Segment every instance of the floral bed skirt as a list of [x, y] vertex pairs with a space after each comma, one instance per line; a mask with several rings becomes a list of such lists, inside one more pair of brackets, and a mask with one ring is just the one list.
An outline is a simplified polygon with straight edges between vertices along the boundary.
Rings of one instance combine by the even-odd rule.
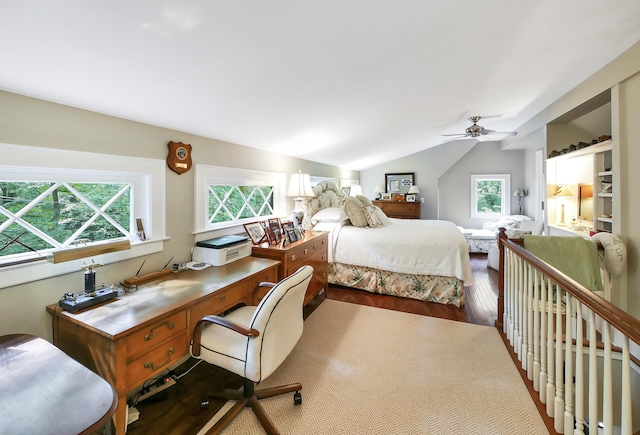
[[328, 279], [329, 283], [368, 291], [374, 293], [385, 294], [445, 304], [452, 304], [461, 308], [464, 304], [464, 282], [454, 277], [448, 277], [428, 275], [412, 275], [392, 272], [376, 269], [339, 263], [329, 263], [329, 272]]

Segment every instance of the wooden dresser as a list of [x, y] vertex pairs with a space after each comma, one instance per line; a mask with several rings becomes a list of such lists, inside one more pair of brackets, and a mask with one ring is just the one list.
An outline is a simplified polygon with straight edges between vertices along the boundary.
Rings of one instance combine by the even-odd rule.
[[267, 258], [280, 261], [278, 276], [277, 280], [280, 280], [294, 272], [304, 265], [311, 265], [314, 269], [314, 274], [305, 296], [304, 303], [305, 305], [319, 293], [323, 290], [326, 291], [328, 284], [328, 232], [314, 232], [309, 230], [305, 232], [305, 239], [284, 246], [280, 245], [271, 245], [264, 243], [253, 247], [252, 256]]
[[219, 314], [239, 304], [253, 305], [258, 298], [256, 291], [257, 285], [263, 281], [276, 282], [279, 263], [270, 259], [247, 257], [226, 265], [197, 271], [190, 270], [166, 276], [159, 280], [140, 286], [138, 290], [124, 295], [102, 305], [76, 313], [71, 313], [61, 310], [57, 304], [48, 306], [47, 310], [53, 315], [53, 343], [74, 359], [92, 370], [112, 385], [118, 394], [118, 404], [114, 417], [117, 434], [124, 434], [126, 427], [126, 394], [188, 355], [193, 328], [198, 320], [207, 314]]
[[421, 213], [421, 203], [419, 202], [393, 201], [387, 200], [375, 200], [371, 202], [376, 206], [380, 207], [387, 216], [392, 218], [413, 219], [420, 219]]

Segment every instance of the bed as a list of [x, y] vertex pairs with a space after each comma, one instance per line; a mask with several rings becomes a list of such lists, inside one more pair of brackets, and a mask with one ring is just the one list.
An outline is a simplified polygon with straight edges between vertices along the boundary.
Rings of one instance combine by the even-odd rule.
[[329, 247], [328, 251], [329, 271], [329, 283], [373, 292], [452, 305], [460, 307], [464, 304], [464, 285], [472, 285], [472, 275], [466, 239], [453, 222], [437, 220], [408, 220], [389, 218], [365, 197], [347, 197], [334, 183], [324, 181], [314, 187], [315, 197], [307, 198], [304, 205], [303, 228], [329, 232]]

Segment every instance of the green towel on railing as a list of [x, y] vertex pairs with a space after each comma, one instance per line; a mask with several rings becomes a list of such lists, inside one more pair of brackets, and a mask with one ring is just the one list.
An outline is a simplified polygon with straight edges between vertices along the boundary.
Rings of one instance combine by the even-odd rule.
[[524, 235], [524, 248], [531, 253], [589, 289], [593, 291], [602, 291], [603, 287], [600, 276], [600, 270], [596, 243], [580, 237], [548, 236]]

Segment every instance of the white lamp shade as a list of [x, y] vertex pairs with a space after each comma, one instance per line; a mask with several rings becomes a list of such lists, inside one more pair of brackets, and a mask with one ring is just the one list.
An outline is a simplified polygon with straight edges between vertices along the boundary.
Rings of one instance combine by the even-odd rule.
[[384, 193], [385, 191], [384, 187], [381, 185], [376, 185], [375, 190], [374, 188], [374, 193]]
[[362, 195], [362, 189], [360, 185], [354, 185], [350, 186], [350, 196]]
[[300, 198], [307, 197], [311, 197], [315, 196], [311, 186], [310, 178], [309, 174], [296, 173], [298, 174], [291, 174], [290, 182], [288, 187], [287, 196]]
[[408, 193], [409, 194], [416, 194], [420, 193], [420, 192], [419, 188], [415, 185], [413, 185], [409, 188]]
[[526, 195], [525, 190], [520, 188], [515, 190], [513, 196], [516, 197], [525, 197]]

